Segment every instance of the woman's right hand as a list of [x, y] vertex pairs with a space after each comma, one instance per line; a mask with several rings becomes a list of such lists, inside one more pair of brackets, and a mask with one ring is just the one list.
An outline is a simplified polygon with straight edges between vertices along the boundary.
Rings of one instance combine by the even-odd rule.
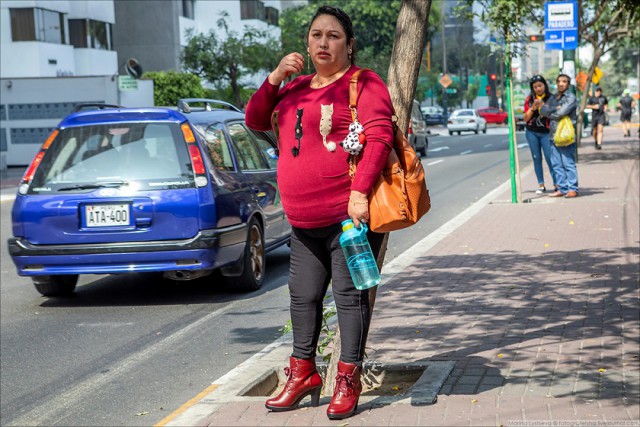
[[304, 57], [300, 54], [296, 52], [293, 52], [282, 58], [276, 69], [272, 71], [268, 77], [269, 82], [273, 85], [279, 85], [286, 79], [293, 74], [301, 73], [304, 66]]

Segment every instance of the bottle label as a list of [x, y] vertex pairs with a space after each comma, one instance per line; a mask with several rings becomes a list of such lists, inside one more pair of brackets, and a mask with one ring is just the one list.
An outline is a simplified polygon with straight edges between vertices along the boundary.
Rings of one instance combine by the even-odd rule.
[[371, 253], [365, 252], [366, 253], [361, 253], [350, 256], [347, 261], [348, 267], [353, 271], [365, 270], [373, 268], [376, 264], [375, 260], [371, 255]]

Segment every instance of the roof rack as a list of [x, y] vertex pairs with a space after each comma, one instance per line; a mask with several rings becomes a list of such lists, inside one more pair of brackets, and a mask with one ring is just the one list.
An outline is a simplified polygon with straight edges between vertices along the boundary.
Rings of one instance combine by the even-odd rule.
[[200, 98], [186, 98], [178, 100], [178, 110], [185, 113], [189, 113], [193, 110], [189, 103], [203, 103], [204, 105], [201, 111], [210, 111], [214, 108], [213, 105], [216, 105], [226, 107], [223, 109], [228, 109], [243, 113], [239, 108], [232, 104], [224, 101], [208, 99]]
[[114, 109], [124, 108], [124, 107], [116, 105], [103, 103], [80, 103], [76, 104], [73, 111], [74, 113], [79, 111], [91, 109], [97, 109], [99, 110], [111, 108]]

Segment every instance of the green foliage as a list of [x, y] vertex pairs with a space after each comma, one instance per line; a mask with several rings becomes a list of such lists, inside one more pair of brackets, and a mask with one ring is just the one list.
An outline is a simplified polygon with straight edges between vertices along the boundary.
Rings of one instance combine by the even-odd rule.
[[[218, 88], [204, 88], [206, 99], [213, 99], [228, 102], [235, 105], [235, 94], [230, 86], [225, 86]], [[246, 105], [246, 104], [256, 90], [257, 89], [252, 88], [240, 87], [240, 97], [242, 101], [242, 105]]]
[[[372, 68], [386, 81], [394, 39], [400, 4], [400, 0], [360, 0], [356, 1], [346, 0], [309, 0], [308, 5], [284, 10], [280, 17], [280, 26], [282, 34], [282, 55], [295, 51], [305, 53], [309, 25], [318, 7], [322, 5], [328, 5], [341, 8], [350, 16], [354, 27], [356, 59], [357, 66]], [[439, 10], [435, 2], [431, 6], [429, 18], [430, 28], [436, 28], [440, 19]], [[308, 64], [303, 73], [308, 74], [315, 72], [312, 65]]]
[[[328, 321], [337, 314], [336, 309], [334, 304], [329, 306], [324, 306], [323, 309], [321, 333], [321, 339], [318, 344], [317, 349], [319, 354], [323, 356], [323, 361], [328, 362], [331, 358], [332, 353], [324, 354], [325, 351], [334, 338], [336, 333], [336, 328], [331, 328]], [[292, 331], [292, 323], [289, 319], [286, 324], [281, 328], [277, 329], [284, 335]], [[326, 295], [323, 299], [327, 300], [330, 296]]]
[[188, 73], [180, 73], [173, 71], [164, 72], [162, 71], [157, 72], [145, 72], [141, 79], [150, 79], [154, 81], [154, 106], [176, 106], [179, 99], [185, 98], [205, 97], [205, 91], [201, 85], [200, 79], [196, 75]]
[[216, 23], [223, 36], [219, 37], [213, 30], [207, 34], [195, 33], [189, 29], [187, 33], [188, 43], [181, 55], [184, 69], [205, 79], [218, 88], [229, 86], [233, 94], [233, 103], [240, 108], [244, 105], [241, 95], [242, 79], [262, 70], [270, 71], [275, 68], [280, 59], [279, 54], [280, 50], [279, 43], [268, 35], [266, 31], [261, 31], [251, 27], [245, 27], [245, 32], [241, 36], [236, 32], [230, 29], [227, 22], [228, 14], [224, 11]]
[[477, 98], [479, 90], [479, 85], [474, 83], [470, 83], [468, 86], [467, 90], [464, 95], [464, 98], [466, 102], [468, 107], [472, 105], [474, 100]]

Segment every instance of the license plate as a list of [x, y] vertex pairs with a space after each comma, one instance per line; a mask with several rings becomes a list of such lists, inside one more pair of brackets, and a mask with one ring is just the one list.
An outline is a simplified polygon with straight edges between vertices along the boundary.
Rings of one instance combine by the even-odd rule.
[[457, 123], [460, 124], [464, 123], [466, 121], [462, 120], [456, 120]]
[[85, 223], [87, 227], [104, 227], [115, 226], [130, 225], [130, 204], [102, 204], [100, 205], [85, 205]]

